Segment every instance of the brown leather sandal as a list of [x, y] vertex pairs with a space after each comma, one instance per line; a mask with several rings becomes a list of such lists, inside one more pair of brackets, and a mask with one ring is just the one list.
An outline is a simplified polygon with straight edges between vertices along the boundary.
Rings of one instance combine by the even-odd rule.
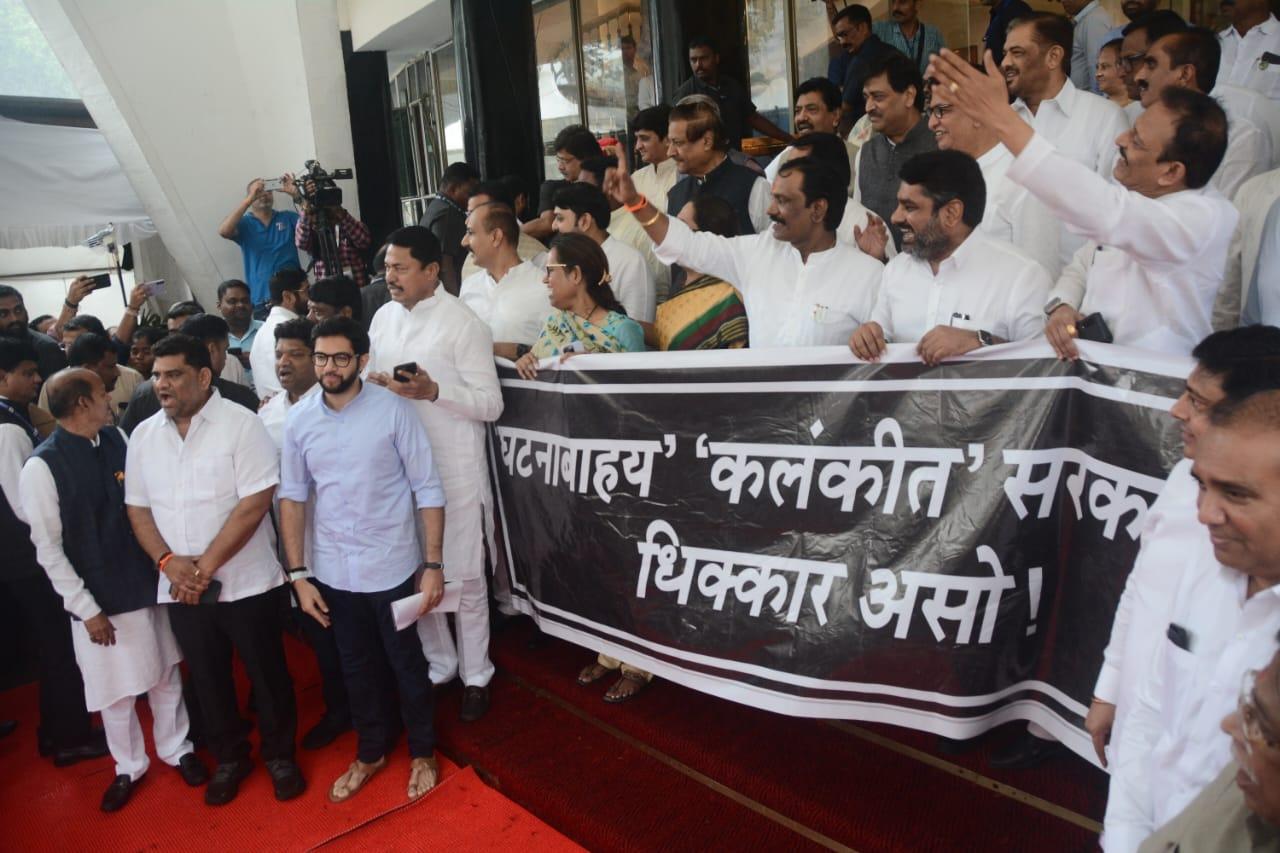
[[331, 802], [338, 803], [343, 802], [353, 796], [375, 775], [388, 764], [386, 756], [371, 764], [366, 764], [357, 760], [350, 765], [347, 771], [334, 782], [329, 791], [329, 798]]
[[419, 757], [411, 759], [411, 769], [407, 791], [408, 800], [416, 800], [436, 786], [439, 776], [439, 766], [435, 757]]
[[640, 694], [649, 684], [651, 680], [634, 672], [626, 671], [621, 676], [607, 692], [604, 696], [604, 701], [613, 704], [624, 702], [629, 700]]

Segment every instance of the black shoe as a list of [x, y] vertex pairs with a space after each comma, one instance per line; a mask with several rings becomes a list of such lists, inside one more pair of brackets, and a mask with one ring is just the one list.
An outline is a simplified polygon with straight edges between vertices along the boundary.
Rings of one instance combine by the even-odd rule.
[[287, 801], [299, 796], [306, 790], [306, 783], [296, 763], [291, 759], [275, 759], [264, 762], [271, 776], [273, 784], [275, 797], [278, 801]]
[[191, 787], [199, 787], [209, 782], [209, 772], [201, 760], [193, 753], [187, 753], [180, 757], [176, 769], [186, 784]]
[[128, 774], [117, 775], [104, 793], [101, 802], [101, 810], [107, 813], [116, 812], [127, 804], [136, 785]]
[[352, 729], [352, 723], [349, 718], [345, 719], [324, 715], [320, 721], [303, 735], [301, 745], [304, 750], [316, 750], [326, 747], [341, 735]]
[[483, 717], [488, 712], [490, 699], [488, 686], [481, 687], [475, 686], [466, 686], [464, 690], [460, 715], [460, 720], [464, 722], [474, 722]]
[[972, 752], [981, 745], [981, 738], [956, 739], [938, 736], [935, 741], [935, 747], [940, 754], [947, 756], [959, 756]]
[[94, 731], [85, 741], [75, 746], [59, 748], [55, 749], [52, 754], [55, 767], [67, 767], [83, 761], [103, 757], [109, 754], [105, 738], [105, 734], [101, 731]]
[[206, 789], [205, 798], [206, 804], [215, 806], [228, 804], [237, 796], [240, 783], [249, 775], [253, 766], [252, 760], [248, 758], [243, 758], [237, 761], [218, 764]]
[[4, 738], [12, 734], [17, 729], [17, 721], [13, 720], [0, 720], [0, 738]]
[[1023, 731], [1015, 740], [1003, 748], [992, 753], [988, 760], [989, 767], [1000, 769], [1027, 769], [1039, 766], [1065, 750], [1064, 746], [1059, 741], [1040, 738]]

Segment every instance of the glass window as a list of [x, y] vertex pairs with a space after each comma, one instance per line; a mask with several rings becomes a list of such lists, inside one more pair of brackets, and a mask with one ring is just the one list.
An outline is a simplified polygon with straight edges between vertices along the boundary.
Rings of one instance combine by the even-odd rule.
[[[808, 0], [792, 0], [797, 68], [796, 84], [817, 77], [827, 77], [831, 59], [840, 49], [832, 34], [825, 4]], [[779, 127], [791, 127], [788, 123]], [[844, 81], [836, 81], [839, 86]]]
[[533, 9], [535, 42], [542, 135], [546, 174], [556, 175], [554, 152], [547, 150], [556, 134], [566, 126], [580, 123], [581, 117], [577, 54], [575, 42], [570, 0], [535, 0]]
[[458, 86], [456, 57], [453, 44], [452, 43], [433, 54], [438, 76], [438, 92], [441, 108], [445, 165], [465, 160], [462, 111]]
[[643, 4], [634, 0], [579, 0], [582, 57], [587, 100], [587, 127], [600, 136], [625, 136], [629, 119], [638, 111], [655, 103], [651, 41]]
[[791, 87], [789, 83], [787, 41], [785, 0], [747, 0], [745, 12], [746, 34], [750, 78], [747, 89], [759, 113], [780, 127], [790, 127]]
[[80, 100], [78, 94], [39, 27], [31, 16], [22, 0], [0, 0], [0, 69], [0, 95]]

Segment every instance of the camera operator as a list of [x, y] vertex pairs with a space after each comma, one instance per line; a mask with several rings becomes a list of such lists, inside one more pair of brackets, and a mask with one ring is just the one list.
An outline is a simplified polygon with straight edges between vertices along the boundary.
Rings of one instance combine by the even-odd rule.
[[[273, 191], [266, 189], [262, 178], [249, 182], [245, 197], [220, 225], [218, 231], [220, 236], [240, 246], [244, 263], [244, 279], [249, 285], [256, 318], [262, 319], [270, 309], [269, 280], [276, 271], [283, 268], [302, 268], [293, 239], [299, 218], [295, 211], [274, 211]], [[292, 175], [286, 174], [280, 178], [281, 187], [278, 191], [288, 193], [297, 203], [301, 200]]]
[[[344, 274], [352, 279], [362, 288], [369, 282], [364, 253], [371, 244], [371, 235], [367, 226], [350, 215], [340, 204], [317, 206], [310, 201], [316, 197], [316, 182], [308, 178], [303, 180], [303, 189], [301, 205], [302, 215], [296, 226], [295, 241], [297, 248], [309, 253], [314, 258], [314, 275], [315, 279]], [[318, 243], [317, 225], [326, 221], [329, 228], [337, 226], [337, 253], [341, 268], [329, 270], [321, 258]], [[291, 181], [286, 183], [286, 191], [294, 187]]]

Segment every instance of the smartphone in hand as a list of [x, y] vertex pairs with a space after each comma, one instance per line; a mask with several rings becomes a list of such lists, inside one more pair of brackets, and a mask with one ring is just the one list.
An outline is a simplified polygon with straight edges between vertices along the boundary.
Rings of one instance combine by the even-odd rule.
[[393, 367], [393, 377], [396, 382], [410, 382], [419, 371], [418, 365], [414, 362], [408, 362]]
[[91, 277], [90, 279], [93, 283], [92, 290], [100, 290], [110, 287], [111, 283], [111, 278], [109, 273], [103, 273]]

